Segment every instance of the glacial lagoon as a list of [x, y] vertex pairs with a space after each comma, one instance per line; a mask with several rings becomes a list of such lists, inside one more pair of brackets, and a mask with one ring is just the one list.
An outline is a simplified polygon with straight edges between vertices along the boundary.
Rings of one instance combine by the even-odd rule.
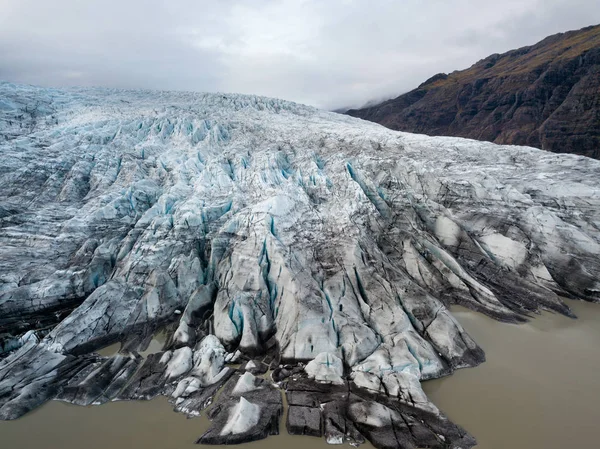
[[[600, 419], [600, 375], [600, 305], [566, 300], [579, 319], [575, 320], [556, 314], [545, 312], [523, 325], [505, 324], [460, 307], [452, 307], [453, 314], [486, 352], [487, 361], [476, 368], [459, 370], [449, 377], [425, 382], [423, 387], [431, 400], [455, 422], [462, 426], [478, 439], [478, 449], [553, 449], [597, 447], [597, 432]], [[25, 449], [40, 447], [47, 449], [126, 449], [142, 447], [146, 449], [198, 449], [194, 442], [210, 425], [205, 417], [189, 419], [173, 411], [166, 398], [161, 397], [151, 401], [115, 402], [100, 406], [84, 407], [53, 401], [14, 421], [0, 422], [0, 442], [2, 448]], [[282, 421], [279, 436], [240, 446], [249, 449], [331, 448], [324, 439], [289, 436]], [[159, 351], [161, 346], [158, 338], [149, 346]], [[373, 448], [369, 443], [363, 448]]]

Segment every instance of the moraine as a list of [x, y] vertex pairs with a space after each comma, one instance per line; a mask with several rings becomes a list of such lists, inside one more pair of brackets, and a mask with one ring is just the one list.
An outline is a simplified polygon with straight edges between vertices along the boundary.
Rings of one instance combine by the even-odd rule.
[[[578, 156], [550, 154], [530, 148], [502, 146], [457, 138], [433, 138], [390, 131], [377, 125], [284, 101], [251, 96], [87, 89], [48, 89], [2, 83], [0, 89], [0, 330], [3, 358], [0, 362], [0, 419], [15, 419], [52, 398], [82, 405], [167, 396], [177, 410], [192, 416], [205, 413], [214, 421], [198, 441], [215, 444], [251, 441], [278, 432], [284, 400], [289, 404], [289, 432], [323, 436], [331, 443], [371, 441], [375, 447], [472, 447], [475, 439], [447, 419], [422, 391], [421, 383], [482, 362], [485, 355], [447, 309], [456, 303], [505, 322], [521, 322], [544, 309], [573, 316], [558, 295], [594, 301], [600, 300], [600, 162]], [[162, 352], [141, 356], [158, 331], [167, 336]], [[95, 351], [120, 342], [120, 353], [104, 357]]]

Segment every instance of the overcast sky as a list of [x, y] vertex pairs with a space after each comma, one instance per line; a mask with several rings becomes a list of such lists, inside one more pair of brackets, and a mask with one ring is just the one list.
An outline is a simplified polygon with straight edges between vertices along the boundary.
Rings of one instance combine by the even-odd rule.
[[388, 98], [410, 90], [434, 74], [466, 68], [485, 56], [534, 43], [550, 34], [600, 23], [600, 0], [210, 0], [0, 0], [0, 80], [55, 86], [76, 85], [252, 93], [288, 99], [328, 109], [361, 105], [370, 100]]

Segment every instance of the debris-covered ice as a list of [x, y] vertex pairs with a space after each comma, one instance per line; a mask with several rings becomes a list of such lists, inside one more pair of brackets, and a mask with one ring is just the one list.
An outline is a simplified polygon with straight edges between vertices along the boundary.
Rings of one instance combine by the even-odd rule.
[[[481, 363], [485, 355], [447, 310], [456, 303], [506, 322], [520, 322], [543, 309], [573, 315], [558, 295], [594, 301], [600, 300], [600, 162], [588, 158], [453, 138], [430, 137], [395, 132], [367, 122], [289, 102], [253, 96], [89, 89], [49, 89], [0, 83], [0, 313], [0, 419], [15, 419], [51, 398], [87, 405], [117, 399], [148, 399], [160, 394], [171, 396], [178, 410], [194, 416], [209, 406], [215, 425], [200, 441], [210, 443], [242, 442], [276, 433], [282, 409], [281, 392], [266, 379], [244, 375], [228, 362], [244, 363], [255, 374], [271, 368], [290, 405], [287, 427], [290, 432], [324, 436], [330, 441], [362, 442], [365, 436], [378, 447], [471, 447], [474, 439], [446, 419], [424, 394], [419, 382]], [[161, 328], [168, 336], [163, 350], [144, 359], [139, 355]], [[121, 341], [121, 354], [103, 358], [93, 351]]]

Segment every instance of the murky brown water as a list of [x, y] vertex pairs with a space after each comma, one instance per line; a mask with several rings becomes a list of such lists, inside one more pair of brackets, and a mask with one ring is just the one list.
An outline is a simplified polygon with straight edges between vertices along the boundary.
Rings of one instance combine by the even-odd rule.
[[452, 376], [424, 383], [425, 392], [453, 421], [463, 426], [476, 437], [479, 443], [477, 449], [583, 449], [600, 447], [600, 305], [566, 300], [580, 319], [572, 320], [559, 315], [545, 313], [524, 325], [506, 325], [459, 307], [452, 309], [453, 313], [470, 334], [486, 352], [487, 362], [476, 368], [460, 370]]
[[[488, 361], [478, 368], [461, 370], [450, 377], [425, 383], [424, 388], [433, 401], [454, 420], [476, 436], [479, 442], [478, 449], [536, 449], [599, 448], [600, 409], [600, 305], [575, 302], [569, 302], [580, 319], [574, 320], [547, 313], [524, 325], [506, 325], [459, 307], [453, 309], [454, 314], [486, 352]], [[59, 402], [51, 402], [16, 421], [0, 422], [0, 447], [14, 449], [41, 447], [48, 449], [129, 449], [133, 448], [156, 449], [193, 449], [201, 447], [192, 443], [209, 427], [207, 418], [186, 419], [184, 415], [174, 413], [164, 397], [148, 402], [119, 402], [85, 408]], [[323, 439], [287, 436], [282, 422], [281, 435], [242, 446], [249, 449], [310, 448], [331, 448]], [[160, 349], [161, 342], [158, 338], [148, 350]], [[107, 354], [117, 352], [118, 346], [104, 349]]]
[[[139, 354], [145, 359], [149, 354], [153, 354], [162, 351], [162, 350], [167, 339], [166, 333], [159, 331], [153, 337], [145, 351], [140, 351]], [[106, 357], [109, 357], [117, 354], [121, 347], [121, 343], [116, 343], [95, 351], [99, 354]]]
[[[160, 397], [151, 401], [123, 401], [113, 402], [100, 406], [82, 407], [62, 402], [52, 401], [14, 421], [0, 421], [0, 449], [30, 449], [36, 447], [47, 449], [134, 449], [138, 448], [151, 449], [187, 449], [212, 448], [216, 446], [197, 445], [193, 443], [210, 427], [210, 422], [205, 416], [189, 419], [183, 414], [175, 413], [165, 397]], [[282, 418], [280, 426], [280, 435], [239, 446], [245, 449], [298, 449], [307, 447], [318, 449], [332, 449], [323, 438], [289, 436], [285, 428], [285, 422]], [[148, 348], [140, 353], [143, 357], [162, 350], [166, 337], [163, 333], [157, 333], [151, 341]], [[96, 351], [105, 356], [112, 356], [118, 352], [121, 345], [117, 343]], [[374, 449], [372, 445], [366, 443], [363, 448]], [[288, 404], [284, 404], [286, 412]]]
[[[30, 449], [34, 448], [55, 449], [186, 449], [213, 448], [216, 446], [197, 445], [193, 443], [208, 429], [210, 423], [206, 417], [187, 419], [184, 415], [173, 412], [172, 407], [163, 396], [151, 401], [113, 402], [102, 406], [80, 407], [71, 404], [54, 401], [48, 403], [20, 419], [8, 422], [0, 422], [0, 449]], [[309, 437], [288, 436], [282, 421], [279, 435], [238, 447], [246, 449], [298, 449], [302, 448], [331, 449], [324, 439]], [[360, 447], [372, 448], [371, 444]]]

